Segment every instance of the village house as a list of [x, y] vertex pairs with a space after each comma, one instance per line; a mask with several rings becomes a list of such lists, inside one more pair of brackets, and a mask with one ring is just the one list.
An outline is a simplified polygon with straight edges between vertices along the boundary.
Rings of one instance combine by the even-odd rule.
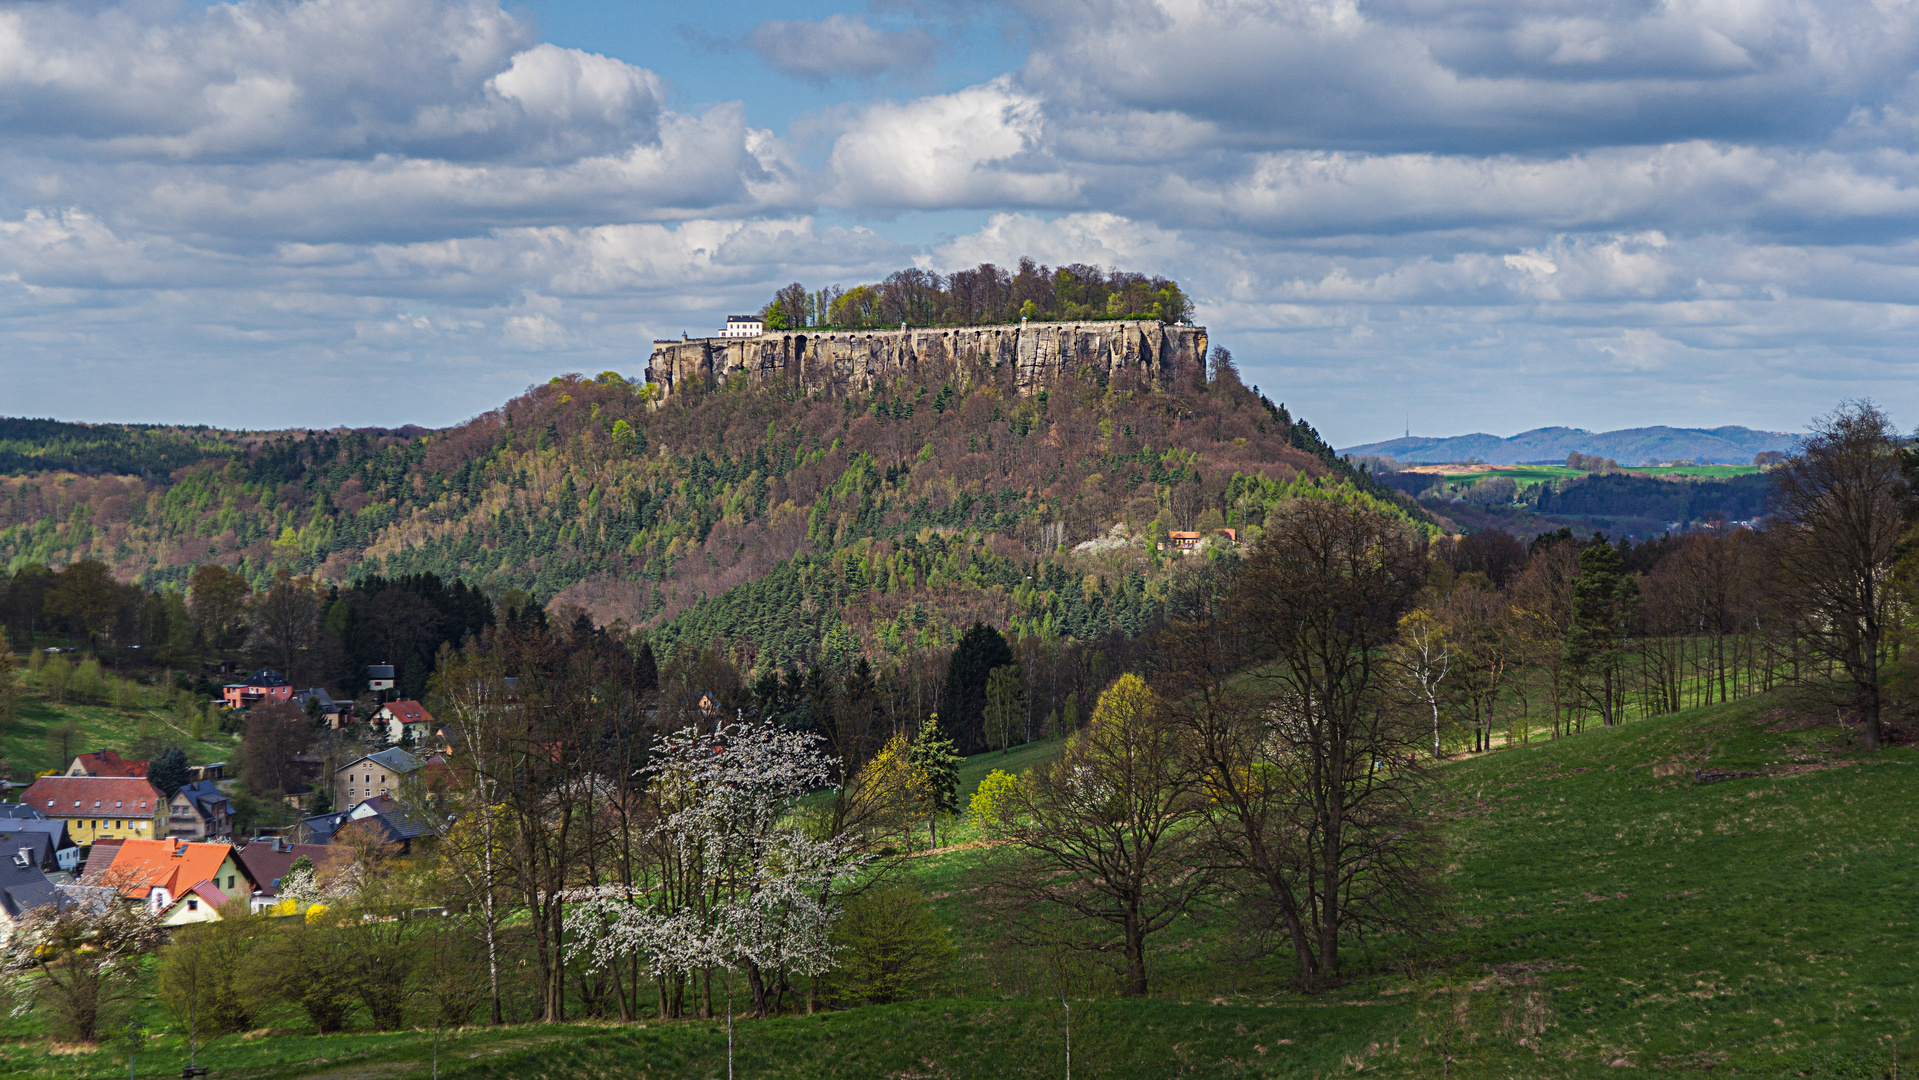
[[255, 671], [246, 681], [224, 685], [221, 697], [226, 708], [249, 708], [259, 704], [273, 704], [290, 700], [293, 694], [293, 687], [280, 672], [269, 668], [262, 668]]
[[0, 857], [16, 857], [23, 852], [28, 852], [33, 862], [47, 873], [74, 873], [80, 864], [81, 850], [69, 837], [66, 822], [58, 820], [0, 820]]
[[419, 702], [403, 699], [384, 704], [372, 717], [372, 722], [377, 726], [385, 726], [388, 742], [398, 745], [404, 741], [407, 745], [424, 746], [430, 742], [434, 733], [434, 720]]
[[103, 749], [93, 752], [80, 754], [73, 761], [64, 775], [71, 777], [146, 777], [150, 762], [124, 760], [115, 750]]
[[195, 840], [231, 838], [233, 813], [229, 797], [210, 781], [202, 780], [182, 786], [169, 801], [169, 836]]
[[47, 776], [37, 780], [22, 793], [21, 802], [41, 812], [47, 819], [65, 820], [72, 842], [85, 848], [104, 838], [152, 840], [167, 834], [169, 823], [166, 801], [161, 792], [145, 778]]
[[111, 864], [96, 880], [128, 899], [142, 902], [168, 926], [218, 920], [218, 909], [233, 897], [247, 897], [252, 890], [235, 858], [233, 845], [225, 843], [196, 843], [175, 839], [129, 840], [121, 844]]
[[49, 879], [43, 869], [30, 860], [15, 853], [7, 857], [0, 857], [0, 945], [10, 939], [18, 921], [34, 908], [59, 902], [60, 896], [57, 888]]
[[295, 691], [291, 699], [304, 711], [317, 712], [330, 728], [337, 729], [352, 718], [353, 702], [334, 699], [325, 688], [314, 687]]
[[335, 771], [333, 801], [335, 806], [349, 808], [366, 799], [396, 791], [403, 777], [421, 767], [423, 761], [402, 749], [396, 747], [361, 757]]
[[[1198, 549], [1204, 534], [1198, 531], [1169, 531], [1168, 536], [1168, 543], [1160, 545], [1161, 550], [1166, 550], [1170, 544], [1172, 549], [1184, 552], [1191, 552]], [[1237, 544], [1237, 530], [1233, 528], [1218, 528], [1213, 530], [1214, 536], [1222, 536], [1231, 543]]]
[[396, 684], [395, 669], [393, 665], [368, 665], [368, 692], [379, 693], [392, 690]]
[[353, 854], [349, 850], [315, 844], [293, 843], [279, 837], [255, 838], [236, 851], [242, 871], [252, 883], [251, 909], [257, 912], [278, 903], [280, 887], [295, 861], [304, 857], [319, 871], [331, 860], [352, 860]]

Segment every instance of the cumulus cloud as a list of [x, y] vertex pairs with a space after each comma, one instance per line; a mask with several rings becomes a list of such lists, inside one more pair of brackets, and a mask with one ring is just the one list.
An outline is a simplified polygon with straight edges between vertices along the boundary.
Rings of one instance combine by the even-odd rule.
[[1538, 423], [1745, 422], [1784, 428], [1846, 393], [1919, 407], [1904, 366], [1919, 304], [1919, 41], [1912, 7], [1875, 0], [1588, 0], [1002, 0], [1025, 60], [928, 94], [858, 84], [932, 69], [963, 34], [957, 21], [915, 27], [917, 7], [762, 23], [734, 41], [837, 102], [776, 131], [754, 100], [679, 108], [651, 63], [552, 44], [494, 0], [250, 0], [207, 6], [103, 3], [0, 5], [0, 328], [13, 407], [85, 418], [217, 419], [199, 386], [268, 372], [292, 392], [249, 423], [451, 422], [560, 369], [639, 371], [651, 337], [705, 332], [787, 282], [855, 284], [913, 263], [944, 271], [1023, 255], [1174, 275], [1249, 374], [1345, 443], [1383, 435], [1405, 403], [1446, 410], [1447, 425], [1504, 430]]
[[884, 30], [870, 25], [864, 18], [835, 14], [824, 20], [768, 20], [757, 24], [746, 37], [746, 46], [777, 72], [821, 87], [836, 79], [869, 79], [892, 72], [914, 72], [928, 65], [934, 58], [936, 39], [924, 29]]
[[1076, 202], [1079, 181], [1052, 157], [1046, 144], [1041, 101], [1016, 89], [1011, 79], [1002, 77], [993, 82], [901, 104], [882, 103], [869, 106], [854, 118], [832, 146], [830, 169], [836, 182], [831, 197], [837, 204], [882, 209], [1014, 205], [1058, 205]]
[[1063, 3], [1029, 1], [1021, 6], [1043, 27], [1025, 75], [1030, 84], [1064, 104], [1106, 113], [1118, 106], [1150, 112], [1170, 110], [1219, 127], [1252, 145], [1491, 151], [1658, 143], [1732, 135], [1770, 139], [1818, 136], [1848, 115], [1860, 98], [1876, 100], [1902, 87], [1919, 50], [1919, 25], [1909, 7], [1852, 0], [1811, 5], [1782, 0], [1733, 5], [1715, 3], [1538, 5], [1482, 0], [1446, 3], [1334, 0], [1102, 0]]

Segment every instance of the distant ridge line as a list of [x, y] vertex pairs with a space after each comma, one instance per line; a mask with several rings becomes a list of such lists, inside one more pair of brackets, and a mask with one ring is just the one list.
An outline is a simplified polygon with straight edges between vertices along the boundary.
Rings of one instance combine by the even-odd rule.
[[1344, 455], [1389, 457], [1408, 464], [1441, 464], [1476, 459], [1492, 464], [1534, 464], [1563, 462], [1568, 454], [1577, 453], [1612, 458], [1623, 465], [1639, 465], [1649, 461], [1697, 460], [1717, 464], [1748, 464], [1756, 454], [1768, 451], [1795, 452], [1804, 436], [1796, 433], [1765, 431], [1732, 425], [1708, 429], [1659, 426], [1632, 428], [1597, 433], [1565, 426], [1541, 427], [1506, 438], [1484, 433], [1445, 437], [1407, 437], [1347, 447], [1337, 452]]

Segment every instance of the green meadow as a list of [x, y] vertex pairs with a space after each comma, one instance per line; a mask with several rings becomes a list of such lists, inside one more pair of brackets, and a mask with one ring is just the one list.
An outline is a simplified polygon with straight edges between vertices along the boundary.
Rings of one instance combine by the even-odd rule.
[[[1542, 483], [1563, 481], [1586, 476], [1588, 472], [1557, 465], [1493, 466], [1491, 470], [1449, 472], [1439, 473], [1448, 485], [1468, 484], [1490, 477], [1511, 478], [1522, 489]], [[1751, 465], [1691, 465], [1687, 466], [1622, 468], [1622, 472], [1652, 477], [1718, 479], [1755, 474], [1763, 470]]]
[[[1328, 1077], [1358, 1072], [1411, 1077], [1595, 1077], [1633, 1067], [1684, 1076], [1885, 1077], [1919, 1050], [1919, 935], [1913, 930], [1919, 893], [1919, 751], [1900, 747], [1862, 755], [1845, 732], [1777, 697], [1703, 708], [1446, 763], [1432, 805], [1448, 841], [1449, 920], [1420, 948], [1385, 942], [1351, 950], [1349, 982], [1317, 997], [1290, 990], [1283, 961], [1255, 958], [1235, 930], [1229, 896], [1158, 935], [1151, 958], [1155, 996], [1131, 1002], [1107, 996], [1092, 965], [1055, 961], [1005, 945], [973, 912], [970, 871], [995, 851], [958, 826], [951, 845], [902, 864], [928, 890], [960, 949], [947, 997], [735, 1024], [735, 1077], [1063, 1077], [1067, 1018], [1058, 991], [1072, 998], [1074, 1072], [1081, 1077]], [[470, 1029], [449, 1035], [440, 1050], [440, 1077], [566, 1080], [606, 1077], [715, 1078], [727, 1075], [723, 1022]], [[219, 1040], [201, 1055], [215, 1077], [400, 1079], [432, 1076], [431, 1034], [357, 1031], [319, 1038], [291, 1010], [265, 1019], [273, 1034]], [[125, 1076], [125, 1050], [52, 1047], [28, 1018], [0, 1021], [0, 1073], [55, 1078]], [[178, 1075], [185, 1048], [169, 1033], [137, 1058], [135, 1076]], [[968, 787], [992, 768], [1028, 768], [1053, 749], [1045, 744], [968, 760]], [[141, 1017], [153, 1028], [177, 1027], [150, 1003]]]

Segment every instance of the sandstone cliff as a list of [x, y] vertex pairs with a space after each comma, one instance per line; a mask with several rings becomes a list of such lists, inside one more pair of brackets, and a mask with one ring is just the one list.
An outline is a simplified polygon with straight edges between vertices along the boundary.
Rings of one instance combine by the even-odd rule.
[[950, 362], [962, 372], [1014, 365], [1020, 392], [1031, 392], [1086, 366], [1108, 377], [1123, 370], [1138, 370], [1156, 387], [1180, 374], [1202, 372], [1208, 337], [1203, 327], [1165, 325], [1155, 321], [1114, 321], [846, 331], [781, 331], [748, 338], [708, 338], [655, 342], [646, 378], [670, 392], [691, 380], [719, 382], [740, 373], [757, 382], [785, 381], [811, 391], [834, 393], [870, 391], [878, 382], [930, 362]]

